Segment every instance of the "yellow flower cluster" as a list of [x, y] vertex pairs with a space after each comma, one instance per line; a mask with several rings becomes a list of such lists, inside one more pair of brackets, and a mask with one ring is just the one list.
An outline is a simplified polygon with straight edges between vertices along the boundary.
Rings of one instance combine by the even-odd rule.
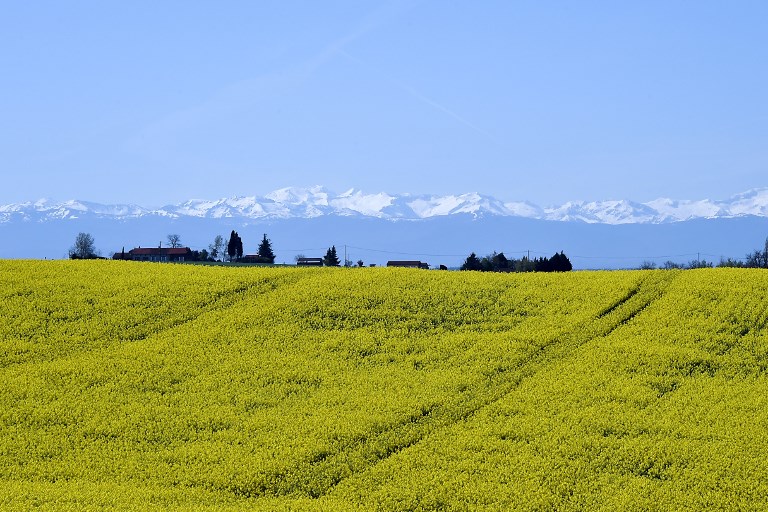
[[581, 272], [558, 274], [495, 274], [376, 268], [232, 268], [103, 261], [1, 261], [0, 270], [0, 509], [312, 510], [552, 510], [684, 510], [761, 508], [768, 490], [768, 302], [768, 272], [727, 268], [686, 271]]

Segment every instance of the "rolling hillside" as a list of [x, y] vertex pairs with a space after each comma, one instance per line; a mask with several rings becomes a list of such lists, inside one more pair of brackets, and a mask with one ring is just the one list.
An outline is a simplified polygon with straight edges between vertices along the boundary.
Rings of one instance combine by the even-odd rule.
[[757, 270], [575, 272], [564, 274], [491, 274], [376, 268], [231, 268], [102, 261], [0, 261], [0, 468], [0, 509], [314, 510], [549, 510], [553, 509], [632, 510], [756, 509], [763, 506], [768, 489], [768, 304], [768, 272]]

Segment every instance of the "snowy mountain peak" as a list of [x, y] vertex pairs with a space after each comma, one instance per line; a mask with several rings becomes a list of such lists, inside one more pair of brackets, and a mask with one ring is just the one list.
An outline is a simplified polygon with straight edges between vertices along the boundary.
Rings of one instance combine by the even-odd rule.
[[309, 204], [326, 206], [328, 203], [329, 192], [322, 186], [317, 185], [309, 188], [289, 187], [276, 190], [270, 193], [265, 195], [265, 198], [273, 201], [277, 203], [290, 204], [294, 205]]
[[677, 222], [701, 218], [726, 218], [746, 216], [768, 217], [768, 188], [753, 189], [724, 200], [677, 200], [662, 198], [644, 203], [639, 203], [627, 200], [573, 201], [557, 206], [543, 208], [529, 202], [503, 202], [493, 197], [474, 192], [455, 195], [424, 195], [369, 193], [353, 188], [336, 195], [320, 185], [306, 188], [290, 187], [279, 189], [262, 196], [242, 196], [218, 199], [194, 199], [152, 210], [133, 205], [109, 205], [77, 200], [59, 202], [49, 199], [0, 206], [0, 222], [62, 220], [84, 218], [107, 218], [122, 219], [149, 216], [172, 218], [192, 217], [218, 219], [226, 218], [259, 220], [320, 217], [325, 216], [351, 216], [372, 217], [390, 220], [415, 220], [454, 215], [468, 215], [476, 218], [486, 216], [509, 216], [554, 221], [611, 224], [658, 223]]

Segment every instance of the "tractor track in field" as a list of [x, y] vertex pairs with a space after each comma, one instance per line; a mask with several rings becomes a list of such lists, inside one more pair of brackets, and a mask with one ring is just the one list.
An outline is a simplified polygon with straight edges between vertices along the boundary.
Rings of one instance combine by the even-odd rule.
[[402, 421], [388, 428], [354, 440], [342, 443], [330, 450], [326, 450], [285, 469], [278, 474], [269, 475], [262, 481], [232, 486], [226, 489], [239, 497], [282, 496], [299, 493], [311, 498], [319, 498], [328, 494], [346, 479], [369, 470], [403, 451], [416, 445], [432, 434], [471, 418], [480, 411], [502, 400], [516, 389], [527, 379], [538, 373], [548, 361], [565, 357], [578, 348], [594, 340], [608, 336], [634, 319], [661, 297], [676, 276], [675, 272], [660, 271], [645, 277], [623, 297], [600, 312], [590, 320], [577, 325], [535, 349], [515, 365], [502, 368], [465, 392], [468, 398], [451, 408], [444, 408], [438, 405], [423, 407]]

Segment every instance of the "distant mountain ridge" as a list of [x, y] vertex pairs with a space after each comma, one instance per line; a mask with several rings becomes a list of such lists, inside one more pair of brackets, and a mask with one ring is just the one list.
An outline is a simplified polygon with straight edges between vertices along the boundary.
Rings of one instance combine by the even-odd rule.
[[568, 202], [560, 206], [542, 207], [529, 202], [505, 202], [490, 196], [474, 193], [455, 195], [424, 195], [369, 193], [352, 189], [338, 195], [319, 185], [306, 188], [292, 187], [279, 189], [262, 196], [237, 197], [212, 200], [194, 199], [156, 209], [133, 205], [110, 205], [78, 200], [56, 201], [44, 199], [0, 206], [0, 223], [27, 222], [41, 222], [70, 219], [100, 219], [127, 220], [145, 218], [181, 219], [186, 218], [210, 219], [271, 220], [306, 219], [328, 216], [373, 218], [392, 221], [426, 219], [462, 214], [476, 217], [515, 217], [538, 220], [616, 225], [623, 224], [660, 224], [701, 219], [719, 219], [751, 216], [768, 218], [768, 188], [753, 189], [724, 200], [675, 200], [664, 198], [642, 203], [627, 200], [583, 201]]

